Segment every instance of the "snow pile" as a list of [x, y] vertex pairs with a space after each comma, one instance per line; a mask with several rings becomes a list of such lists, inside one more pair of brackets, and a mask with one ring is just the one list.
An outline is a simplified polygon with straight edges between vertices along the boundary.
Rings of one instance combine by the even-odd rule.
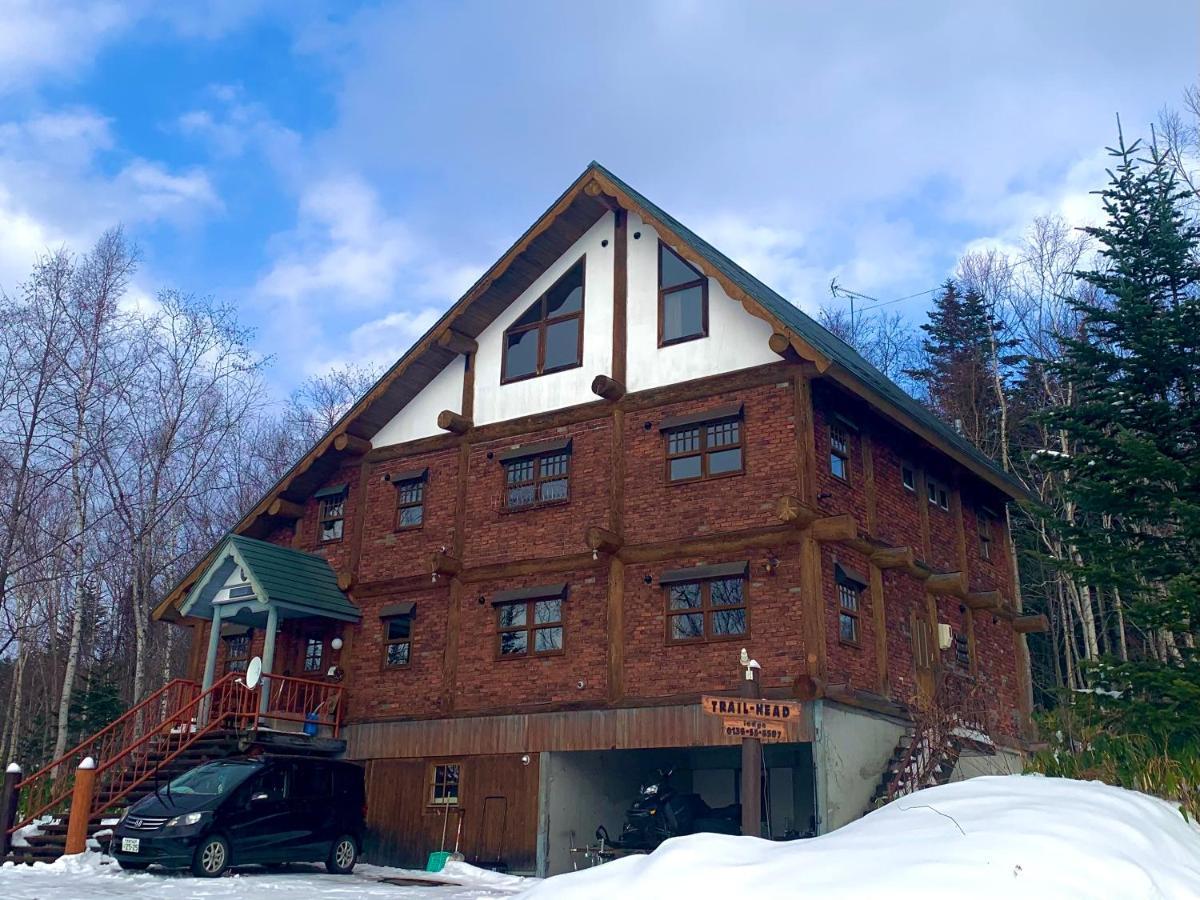
[[700, 835], [668, 841], [650, 856], [635, 856], [546, 880], [521, 896], [526, 900], [662, 900], [674, 897], [750, 897], [760, 900], [806, 897], [837, 898], [1035, 897], [1078, 898], [1195, 898], [1200, 896], [1200, 830], [1168, 802], [1097, 782], [1014, 775], [978, 778], [928, 789], [900, 799], [854, 823], [821, 838], [783, 843], [740, 837]]
[[[444, 881], [423, 872], [359, 864], [351, 876], [328, 875], [320, 865], [293, 864], [278, 872], [250, 866], [218, 879], [196, 879], [181, 873], [122, 871], [112, 858], [92, 851], [30, 866], [7, 864], [0, 867], [0, 897], [4, 900], [45, 900], [51, 896], [71, 900], [110, 900], [114, 898], [137, 898], [141, 900], [178, 900], [195, 898], [241, 900], [276, 900], [287, 895], [303, 900], [326, 897], [352, 897], [358, 900], [474, 900], [481, 898], [507, 898], [533, 881], [495, 873], [461, 863], [447, 863]], [[386, 883], [387, 878], [428, 881], [422, 885]]]

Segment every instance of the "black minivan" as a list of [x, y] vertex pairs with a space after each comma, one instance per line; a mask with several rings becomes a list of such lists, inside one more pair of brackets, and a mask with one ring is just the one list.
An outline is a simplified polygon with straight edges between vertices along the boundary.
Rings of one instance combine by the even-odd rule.
[[236, 865], [324, 861], [329, 873], [348, 874], [357, 861], [364, 830], [365, 808], [363, 768], [345, 761], [295, 756], [220, 759], [192, 769], [132, 805], [114, 829], [111, 852], [122, 868], [138, 871], [153, 864], [171, 868], [189, 868], [196, 876], [215, 877]]

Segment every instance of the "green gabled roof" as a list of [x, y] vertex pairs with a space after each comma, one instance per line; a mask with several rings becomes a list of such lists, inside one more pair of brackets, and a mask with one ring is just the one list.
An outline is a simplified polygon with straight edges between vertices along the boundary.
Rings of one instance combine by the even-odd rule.
[[968, 441], [944, 423], [926, 407], [919, 403], [850, 346], [798, 308], [597, 162], [593, 161], [589, 167], [600, 172], [653, 216], [659, 219], [707, 261], [796, 334], [830, 359], [870, 391], [935, 433], [944, 442], [979, 465], [988, 469], [1018, 496], [1026, 496], [1025, 488]]
[[266, 594], [269, 601], [310, 610], [317, 615], [359, 618], [360, 612], [338, 587], [336, 574], [326, 559], [319, 556], [249, 537], [230, 534], [227, 539], [250, 572], [253, 580]]

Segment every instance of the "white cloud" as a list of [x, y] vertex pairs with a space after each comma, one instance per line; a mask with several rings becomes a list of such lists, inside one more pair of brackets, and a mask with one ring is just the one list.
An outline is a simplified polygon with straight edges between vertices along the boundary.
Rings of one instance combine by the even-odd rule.
[[89, 62], [102, 45], [126, 29], [134, 16], [126, 4], [117, 2], [62, 2], [48, 3], [43, 0], [0, 0], [0, 92], [29, 86], [42, 77], [68, 75]]
[[426, 307], [413, 312], [397, 311], [364, 323], [329, 344], [334, 348], [329, 355], [309, 360], [305, 374], [318, 374], [336, 366], [356, 365], [383, 368], [389, 367], [438, 320], [444, 310]]

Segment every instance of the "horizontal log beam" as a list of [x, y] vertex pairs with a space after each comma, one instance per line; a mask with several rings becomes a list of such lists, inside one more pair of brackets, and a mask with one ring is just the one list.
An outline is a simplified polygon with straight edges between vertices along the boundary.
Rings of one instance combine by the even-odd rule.
[[532, 575], [547, 576], [575, 571], [601, 565], [592, 558], [591, 551], [561, 556], [520, 560], [474, 567], [464, 569], [459, 576], [459, 580], [464, 584], [495, 581]]
[[783, 495], [776, 501], [776, 516], [783, 522], [799, 528], [806, 528], [820, 517], [820, 513], [807, 505], [794, 495]]
[[471, 420], [449, 410], [444, 410], [437, 416], [437, 424], [440, 429], [459, 435], [466, 434], [471, 428], [473, 424]]
[[458, 354], [466, 355], [476, 353], [479, 347], [476, 340], [453, 329], [448, 328], [439, 336], [438, 341], [439, 346]]
[[1015, 617], [1011, 622], [1014, 631], [1024, 634], [1048, 632], [1049, 628], [1049, 622], [1047, 617], [1043, 614], [1029, 615]]
[[618, 552], [618, 558], [627, 563], [641, 563], [658, 562], [685, 556], [724, 552], [736, 552], [742, 550], [775, 548], [797, 543], [802, 539], [804, 532], [789, 525], [781, 525], [747, 530], [724, 535], [635, 545], [625, 545]]
[[433, 553], [431, 557], [431, 570], [434, 575], [440, 575], [453, 576], [458, 574], [462, 571], [463, 567], [461, 560], [451, 556], [444, 552], [439, 551]]
[[915, 556], [911, 547], [903, 546], [877, 549], [870, 557], [870, 562], [881, 570], [887, 570], [900, 568], [909, 569], [915, 565]]
[[858, 538], [858, 528], [856, 519], [850, 513], [841, 515], [831, 516], [816, 519], [811, 525], [813, 538], [818, 541], [826, 542], [849, 541]]
[[336, 436], [332, 444], [337, 451], [344, 452], [357, 456], [363, 455], [369, 452], [372, 448], [371, 441], [345, 433]]
[[948, 572], [944, 573], [931, 574], [925, 582], [925, 588], [930, 594], [954, 596], [965, 598], [968, 590], [967, 578], [963, 572]]
[[305, 508], [302, 504], [290, 501], [283, 498], [276, 498], [269, 506], [267, 512], [268, 515], [286, 519], [294, 520], [303, 518], [305, 512]]
[[965, 605], [974, 610], [1000, 610], [1004, 604], [1002, 593], [993, 589], [992, 591], [974, 592], [968, 593], [964, 600]]
[[603, 398], [614, 402], [621, 399], [626, 394], [626, 388], [622, 383], [608, 376], [598, 374], [591, 383], [591, 389], [593, 393]]
[[623, 543], [621, 536], [607, 529], [596, 526], [588, 527], [585, 533], [585, 542], [589, 549], [597, 552], [614, 553], [620, 549]]

